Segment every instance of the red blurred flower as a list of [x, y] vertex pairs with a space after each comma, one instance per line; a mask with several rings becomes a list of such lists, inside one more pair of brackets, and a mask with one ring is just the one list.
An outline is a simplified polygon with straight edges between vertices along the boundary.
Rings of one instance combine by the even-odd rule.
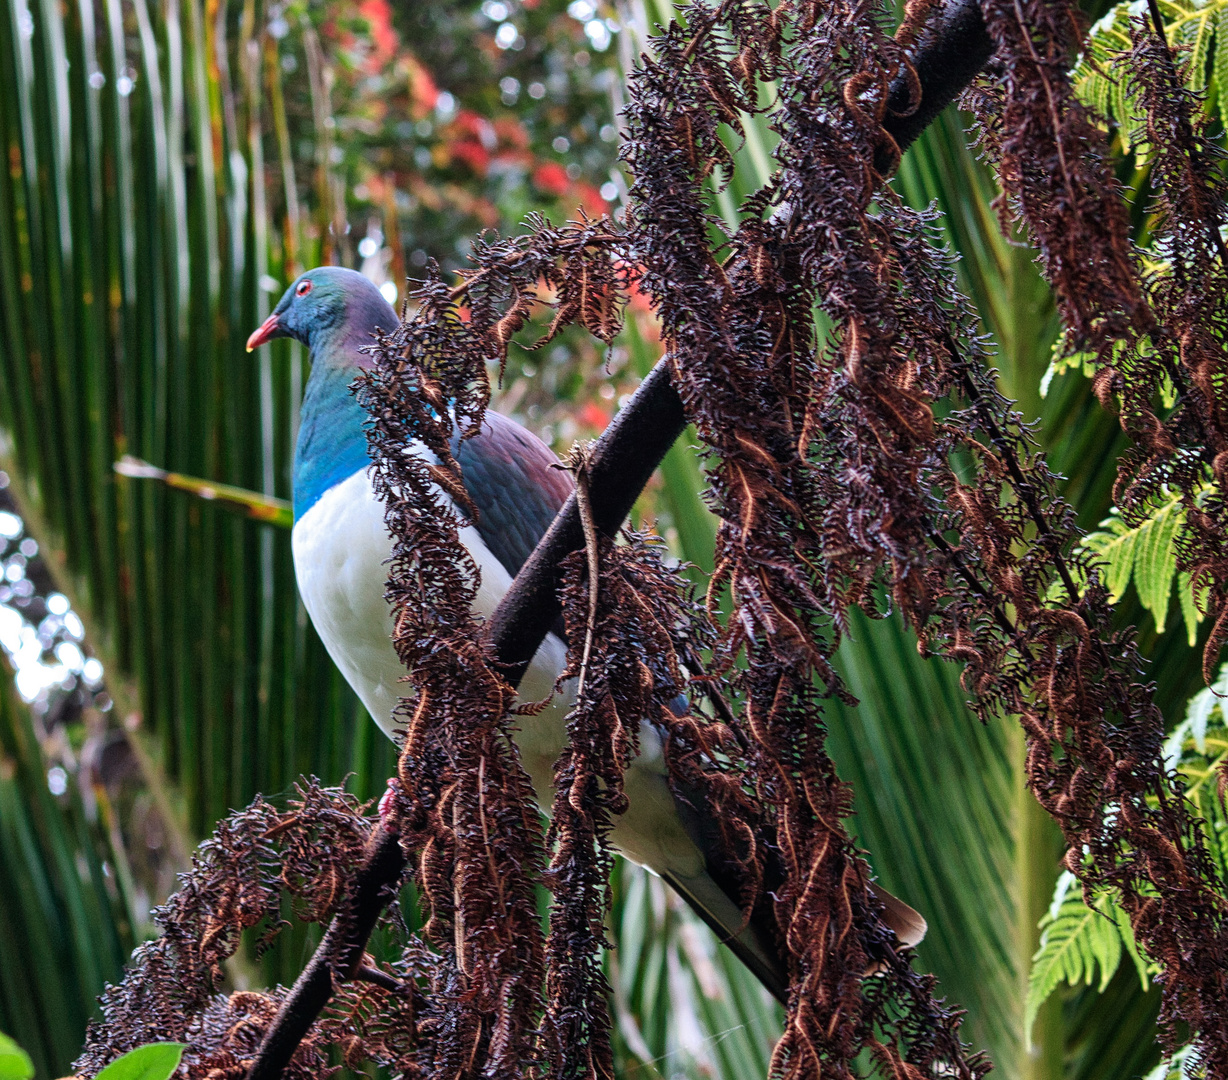
[[593, 428], [599, 432], [604, 431], [610, 422], [611, 418], [607, 411], [594, 402], [588, 401], [580, 408], [577, 417], [580, 422]]
[[566, 193], [570, 186], [570, 181], [563, 166], [553, 162], [540, 164], [533, 174], [533, 181], [540, 189], [553, 195], [560, 196]]
[[513, 116], [504, 116], [496, 119], [493, 124], [494, 132], [500, 143], [519, 149], [527, 149], [530, 143], [530, 137], [528, 132], [521, 121]]
[[439, 90], [430, 72], [411, 54], [405, 53], [409, 68], [409, 88], [412, 105], [412, 116], [420, 120], [436, 107], [439, 95]]
[[577, 181], [573, 188], [573, 196], [580, 206], [587, 212], [590, 217], [598, 218], [608, 212], [608, 204], [602, 197], [596, 187], [583, 181]]
[[453, 159], [462, 161], [469, 165], [478, 175], [484, 175], [489, 165], [490, 155], [480, 143], [471, 139], [462, 139], [448, 143], [448, 149]]
[[469, 110], [462, 110], [450, 124], [445, 135], [447, 149], [453, 159], [465, 162], [479, 175], [485, 175], [489, 167], [492, 151], [497, 142], [495, 131], [489, 120]]
[[368, 21], [372, 50], [366, 61], [367, 70], [377, 73], [396, 53], [399, 46], [398, 38], [392, 24], [392, 12], [388, 0], [360, 0], [358, 7], [358, 14]]

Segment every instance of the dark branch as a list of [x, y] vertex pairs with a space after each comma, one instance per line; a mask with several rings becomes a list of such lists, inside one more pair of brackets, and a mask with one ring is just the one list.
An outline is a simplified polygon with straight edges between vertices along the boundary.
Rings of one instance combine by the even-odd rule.
[[[369, 935], [407, 865], [397, 836], [378, 824], [350, 892], [350, 901], [335, 918], [267, 1033], [246, 1080], [276, 1080], [333, 992], [333, 979], [353, 977], [362, 959]], [[604, 533], [611, 536], [621, 525], [649, 479], [686, 425], [682, 402], [670, 381], [668, 356], [661, 359], [595, 445], [590, 462], [590, 496], [595, 524]], [[576, 499], [572, 495], [521, 570], [491, 619], [491, 641], [509, 679], [515, 686], [560, 612], [558, 566], [567, 555], [584, 547], [584, 536]], [[993, 52], [976, 0], [947, 0], [920, 35], [911, 55], [923, 89], [920, 106], [908, 116], [889, 116], [884, 125], [903, 151], [975, 76]], [[902, 81], [892, 88], [892, 102], [898, 109], [907, 105], [907, 88]]]
[[281, 1076], [301, 1041], [333, 994], [334, 979], [343, 980], [359, 975], [368, 939], [382, 911], [393, 898], [406, 866], [398, 835], [380, 823], [376, 824], [346, 902], [334, 918], [308, 964], [294, 984], [268, 1030], [246, 1080], [275, 1080]]
[[[908, 82], [902, 75], [892, 84], [888, 101], [888, 113], [884, 126], [902, 152], [913, 143], [942, 110], [956, 98], [988, 62], [995, 48], [983, 21], [978, 0], [948, 0], [932, 16], [920, 33], [910, 55], [922, 89], [922, 98], [918, 107], [906, 115], [899, 115], [907, 108], [909, 95]], [[876, 160], [876, 168], [884, 164]]]

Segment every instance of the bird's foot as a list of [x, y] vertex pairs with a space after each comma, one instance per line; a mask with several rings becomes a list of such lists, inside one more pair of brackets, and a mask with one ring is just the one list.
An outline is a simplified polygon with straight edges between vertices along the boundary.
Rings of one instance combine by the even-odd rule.
[[380, 823], [384, 828], [391, 832], [399, 831], [395, 815], [397, 791], [397, 781], [390, 777], [387, 782], [387, 789], [380, 799], [378, 805], [377, 810]]

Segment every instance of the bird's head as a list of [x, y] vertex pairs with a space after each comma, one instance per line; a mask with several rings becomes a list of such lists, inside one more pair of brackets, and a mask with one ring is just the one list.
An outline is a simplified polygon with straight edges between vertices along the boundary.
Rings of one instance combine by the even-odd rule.
[[[369, 279], [354, 271], [338, 267], [320, 267], [305, 272], [291, 284], [273, 311], [260, 327], [252, 333], [247, 342], [249, 352], [275, 338], [289, 336], [303, 343], [316, 359], [331, 345], [368, 345], [376, 328], [391, 334], [398, 324], [396, 313], [378, 289]], [[344, 353], [356, 353], [356, 349], [345, 349]]]

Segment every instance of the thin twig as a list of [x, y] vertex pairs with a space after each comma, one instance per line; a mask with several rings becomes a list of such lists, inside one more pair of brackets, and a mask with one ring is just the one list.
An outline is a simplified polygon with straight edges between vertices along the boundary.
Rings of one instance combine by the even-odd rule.
[[381, 987], [393, 993], [401, 993], [407, 988], [400, 980], [373, 966], [364, 964], [359, 966], [354, 972], [352, 978], [358, 981], [365, 981]]
[[589, 489], [589, 477], [588, 473], [589, 449], [586, 444], [578, 443], [573, 446], [568, 464], [569, 469], [575, 474], [577, 504], [584, 534], [589, 582], [589, 591], [585, 638], [578, 679], [577, 698], [582, 699], [593, 642], [600, 594], [598, 533], [594, 518]]

